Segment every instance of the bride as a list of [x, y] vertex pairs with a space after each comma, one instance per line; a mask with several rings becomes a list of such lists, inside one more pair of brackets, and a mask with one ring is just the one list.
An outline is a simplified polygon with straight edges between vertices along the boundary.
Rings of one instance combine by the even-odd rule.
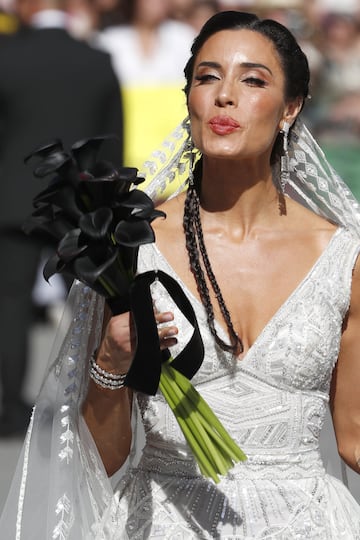
[[[160, 391], [152, 397], [123, 386], [123, 377], [130, 367], [136, 342], [129, 313], [111, 317], [100, 298], [80, 284], [75, 285], [69, 300], [75, 310], [70, 328], [48, 375], [36, 406], [16, 478], [1, 523], [4, 538], [165, 539], [213, 538], [294, 540], [299, 539], [360, 539], [360, 508], [342, 483], [326, 473], [319, 451], [319, 437], [329, 401], [339, 453], [352, 470], [360, 473], [360, 367], [358, 363], [360, 310], [360, 220], [358, 204], [329, 167], [299, 117], [308, 93], [309, 73], [306, 59], [293, 37], [281, 24], [241, 12], [220, 12], [206, 23], [193, 44], [191, 57], [185, 68], [191, 153], [188, 189], [160, 205], [168, 218], [154, 222], [156, 242], [140, 248], [138, 271], [163, 270], [177, 279], [195, 309], [205, 347], [204, 363], [192, 381], [245, 453], [248, 460], [237, 464], [217, 485], [203, 477]], [[189, 325], [159, 282], [152, 290], [161, 344], [176, 356], [189, 338]], [[148, 187], [159, 196], [164, 176], [157, 174]], [[97, 374], [117, 380], [116, 387], [102, 384]], [[95, 350], [88, 379], [89, 355]]]

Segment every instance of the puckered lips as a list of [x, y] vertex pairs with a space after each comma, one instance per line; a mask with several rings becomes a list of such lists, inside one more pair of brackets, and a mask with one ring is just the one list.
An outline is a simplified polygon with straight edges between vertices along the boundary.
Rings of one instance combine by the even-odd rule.
[[237, 130], [241, 126], [238, 122], [232, 118], [228, 116], [219, 115], [210, 119], [209, 124], [211, 130], [215, 133], [219, 135], [225, 135], [230, 134]]

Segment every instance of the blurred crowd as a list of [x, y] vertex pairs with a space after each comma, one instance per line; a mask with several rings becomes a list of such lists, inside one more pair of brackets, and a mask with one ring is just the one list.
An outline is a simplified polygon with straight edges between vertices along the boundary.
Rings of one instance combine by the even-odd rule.
[[[0, 0], [0, 60], [17, 83], [20, 66], [16, 62], [9, 66], [10, 56], [1, 51], [17, 49], [9, 42], [27, 28], [47, 30], [49, 37], [52, 30], [67, 32], [76, 51], [75, 41], [80, 42], [89, 49], [104, 53], [102, 60], [111, 88], [111, 77], [116, 82], [119, 102], [117, 131], [122, 147], [118, 153], [121, 164], [140, 168], [152, 152], [186, 114], [183, 71], [193, 39], [204, 22], [217, 11], [233, 9], [253, 12], [261, 16], [275, 19], [287, 26], [296, 36], [308, 58], [312, 73], [311, 96], [304, 110], [305, 120], [322, 146], [329, 160], [360, 200], [360, 0], [229, 0]], [[86, 64], [91, 72], [91, 54], [86, 61], [76, 64], [77, 55], [57, 49], [53, 55], [50, 41], [31, 56], [30, 48], [26, 66], [29, 71], [29, 81], [32, 76], [31, 69], [35, 54], [44, 58], [40, 75], [34, 76], [34, 85], [38, 81], [39, 92], [49, 92], [55, 78], [46, 67], [49, 62], [69, 71], [64, 77], [67, 101], [60, 96], [51, 102], [48, 110], [31, 110], [37, 129], [45, 122], [48, 129], [41, 134], [56, 137], [68, 122], [72, 89], [77, 85], [78, 105], [73, 104], [71, 112], [74, 137], [81, 133], [90, 137], [88, 125], [77, 114], [83, 103], [80, 95], [90, 94], [97, 78], [95, 71], [92, 82], [88, 77], [83, 90], [75, 75]], [[10, 89], [10, 75], [0, 86], [0, 197], [9, 193], [10, 175], [4, 173], [3, 158], [7, 151], [9, 129], [4, 129], [15, 98], [23, 106], [23, 98], [29, 91], [27, 83], [15, 90]], [[50, 247], [44, 244], [39, 252], [39, 272], [32, 289], [33, 305], [49, 307], [65, 297], [69, 284], [44, 288], [44, 281], [41, 274], [43, 252]], [[0, 240], [6, 236], [12, 246], [14, 225], [2, 222], [0, 215]], [[17, 113], [19, 142], [25, 125], [21, 113]], [[110, 105], [108, 98], [103, 98], [105, 103], [96, 103], [96, 109], [103, 110]], [[0, 436], [13, 430], [6, 424], [2, 434], [2, 419], [0, 415]], [[14, 202], [8, 199], [7, 207], [17, 206], [19, 194], [17, 189]], [[0, 353], [0, 366], [6, 365], [4, 348]], [[19, 362], [22, 371], [26, 369], [27, 359], [23, 357]], [[52, 125], [52, 113], [56, 108], [60, 114]], [[21, 218], [26, 219], [25, 212], [16, 224], [17, 232], [21, 227]], [[5, 292], [11, 300], [13, 294], [9, 287]], [[35, 140], [34, 134], [33, 147], [46, 141]], [[0, 334], [0, 342], [5, 342], [8, 336]], [[28, 182], [29, 170], [21, 181]], [[31, 199], [25, 202], [31, 213]], [[106, 129], [106, 125], [99, 122], [99, 129]], [[18, 291], [16, 282], [11, 285]], [[18, 386], [21, 393], [21, 380]]]
[[[293, 31], [307, 54], [312, 70], [311, 100], [305, 110], [307, 120], [314, 132], [326, 146], [335, 165], [360, 197], [357, 177], [358, 165], [355, 158], [351, 166], [348, 159], [339, 162], [344, 150], [337, 151], [338, 144], [351, 150], [359, 144], [360, 126], [360, 0], [246, 0], [134, 0], [32, 0], [33, 4], [43, 5], [42, 9], [59, 10], [66, 12], [68, 30], [75, 37], [108, 51], [112, 55], [113, 66], [123, 90], [122, 98], [125, 106], [125, 164], [139, 167], [144, 159], [185, 113], [184, 103], [178, 89], [183, 82], [182, 72], [193, 37], [207, 18], [217, 11], [228, 9], [239, 9], [279, 20]], [[24, 20], [19, 19], [19, 7], [30, 0], [0, 0], [0, 33], [13, 33]], [[148, 114], [156, 112], [156, 122], [150, 114], [148, 122]]]
[[[329, 154], [330, 160], [349, 183], [360, 198], [359, 162], [358, 151], [360, 129], [360, 0], [228, 0], [118, 0], [32, 0], [33, 4], [43, 5], [42, 9], [60, 10], [66, 13], [68, 30], [75, 37], [111, 53], [114, 70], [122, 87], [122, 97], [125, 112], [124, 125], [125, 164], [139, 167], [151, 150], [159, 145], [162, 139], [184, 114], [185, 106], [182, 94], [178, 91], [183, 83], [183, 69], [193, 37], [207, 18], [217, 11], [231, 9], [249, 11], [278, 20], [290, 28], [299, 40], [309, 59], [312, 73], [311, 99], [305, 110], [306, 120]], [[19, 19], [19, 6], [31, 0], [0, 0], [0, 33], [13, 33], [24, 20]]]

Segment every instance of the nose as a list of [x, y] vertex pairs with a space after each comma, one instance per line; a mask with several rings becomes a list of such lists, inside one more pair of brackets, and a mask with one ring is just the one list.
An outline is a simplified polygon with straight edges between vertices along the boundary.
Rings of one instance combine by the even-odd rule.
[[219, 84], [218, 92], [215, 98], [215, 104], [220, 107], [232, 106], [236, 106], [237, 100], [234, 85], [234, 83], [228, 80], [224, 80], [220, 86]]

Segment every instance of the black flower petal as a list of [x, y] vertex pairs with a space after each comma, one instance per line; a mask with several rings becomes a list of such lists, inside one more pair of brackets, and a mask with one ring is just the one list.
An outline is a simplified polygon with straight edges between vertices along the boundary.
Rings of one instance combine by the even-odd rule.
[[34, 199], [33, 204], [35, 208], [44, 204], [51, 206], [55, 209], [62, 209], [68, 216], [72, 220], [77, 221], [83, 215], [84, 207], [85, 206], [77, 195], [74, 186], [65, 184], [62, 181], [49, 186], [46, 190], [44, 190]]
[[46, 281], [50, 281], [49, 280], [54, 274], [59, 273], [63, 273], [66, 267], [66, 264], [61, 260], [59, 256], [55, 253], [54, 255], [49, 258], [44, 267], [43, 271], [43, 275]]
[[131, 167], [122, 167], [118, 169], [118, 176], [120, 180], [129, 184], [132, 183], [136, 185], [143, 182], [145, 178], [139, 177], [137, 176], [138, 170], [137, 168]]
[[148, 243], [154, 242], [155, 238], [154, 232], [152, 228], [149, 223], [145, 220], [137, 221], [124, 221], [119, 222], [115, 229], [114, 233], [114, 237], [117, 243], [121, 245], [134, 248], [140, 245]]
[[145, 192], [136, 189], [129, 192], [129, 193], [124, 196], [118, 198], [118, 202], [122, 207], [131, 209], [146, 210], [152, 210], [154, 207], [153, 203], [151, 199]]
[[102, 207], [92, 212], [84, 215], [80, 218], [79, 222], [79, 226], [82, 232], [88, 237], [94, 241], [98, 241], [106, 239], [109, 232], [109, 229], [112, 222], [113, 217], [113, 213], [111, 209], [107, 207]]
[[112, 207], [115, 202], [117, 191], [123, 189], [123, 183], [117, 179], [100, 178], [90, 178], [80, 182], [79, 187], [79, 191], [89, 202], [89, 206], [93, 209], [103, 206], [107, 206]]
[[[24, 223], [22, 229], [27, 234], [35, 234], [39, 237], [43, 237], [50, 238], [54, 240], [59, 240], [70, 230], [74, 228], [74, 224], [68, 220], [66, 216], [61, 212], [56, 213], [52, 209], [49, 205], [48, 209], [40, 208], [31, 215]], [[35, 214], [39, 211], [39, 215]]]
[[41, 178], [58, 171], [62, 169], [67, 169], [70, 165], [72, 161], [70, 156], [64, 152], [55, 152], [45, 158], [33, 171], [35, 177]]
[[25, 163], [35, 156], [44, 158], [54, 152], [59, 152], [63, 151], [63, 145], [60, 139], [54, 139], [54, 140], [41, 146], [37, 148], [24, 158]]
[[122, 296], [127, 293], [129, 286], [129, 281], [127, 276], [120, 272], [117, 262], [118, 253], [115, 250], [111, 255], [100, 264], [97, 264], [93, 257], [89, 255], [77, 258], [74, 262], [74, 270], [75, 274], [79, 280], [85, 283], [100, 294], [106, 297]]
[[147, 208], [143, 209], [139, 209], [135, 208], [131, 213], [131, 218], [142, 219], [144, 219], [150, 222], [159, 217], [167, 218], [166, 217], [166, 213], [162, 211], [154, 209]]
[[57, 253], [60, 259], [65, 263], [66, 263], [74, 259], [83, 253], [88, 249], [88, 245], [84, 242], [84, 238], [80, 228], [69, 231], [65, 235], [60, 241], [57, 248]]
[[115, 135], [102, 135], [104, 136], [99, 136], [81, 140], [73, 144], [71, 148], [72, 155], [73, 155], [77, 163], [80, 170], [85, 171], [91, 171], [95, 166], [97, 158], [98, 152], [100, 148], [104, 141], [117, 138]]

